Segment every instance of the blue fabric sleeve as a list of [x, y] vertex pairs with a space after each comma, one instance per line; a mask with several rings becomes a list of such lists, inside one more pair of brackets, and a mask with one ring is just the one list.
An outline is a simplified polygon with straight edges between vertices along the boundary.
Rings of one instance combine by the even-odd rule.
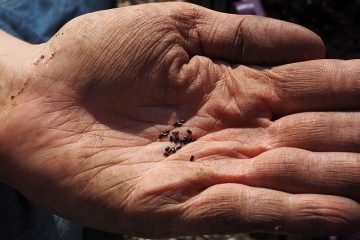
[[113, 0], [0, 0], [0, 28], [11, 34], [31, 43], [41, 43], [46, 41], [62, 26], [71, 19], [77, 16], [87, 13], [112, 7], [115, 4]]

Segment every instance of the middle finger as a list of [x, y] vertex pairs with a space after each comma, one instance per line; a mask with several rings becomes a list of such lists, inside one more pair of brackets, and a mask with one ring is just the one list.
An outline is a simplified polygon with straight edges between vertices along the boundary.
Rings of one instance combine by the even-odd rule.
[[339, 60], [316, 60], [312, 61], [291, 64], [273, 68], [269, 70], [265, 70], [265, 74], [270, 80], [271, 85], [276, 97], [269, 104], [272, 108], [273, 113], [278, 116], [307, 111], [349, 110], [360, 109], [360, 60], [341, 61]]

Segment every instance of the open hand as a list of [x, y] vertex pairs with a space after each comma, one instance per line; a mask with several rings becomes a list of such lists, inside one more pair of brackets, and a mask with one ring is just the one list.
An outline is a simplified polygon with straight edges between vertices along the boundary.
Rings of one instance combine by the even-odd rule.
[[[197, 234], [213, 234], [250, 231], [279, 232], [301, 234], [328, 234], [356, 230], [360, 222], [360, 168], [359, 113], [340, 113], [319, 111], [356, 110], [360, 108], [360, 65], [358, 61], [347, 62], [324, 60], [297, 63], [275, 67], [271, 66], [324, 57], [323, 43], [316, 35], [296, 25], [259, 17], [227, 15], [184, 3], [142, 5], [94, 13], [77, 18], [68, 23], [47, 43], [34, 47], [18, 41], [9, 45], [8, 56], [3, 64], [8, 72], [18, 72], [11, 61], [17, 60], [23, 73], [11, 74], [15, 83], [5, 96], [0, 129], [1, 153], [0, 172], [1, 180], [17, 189], [31, 200], [79, 223], [106, 231], [151, 237]], [[184, 144], [169, 142], [169, 136], [159, 139], [159, 134], [168, 131], [179, 131], [180, 137], [189, 136], [195, 140]], [[164, 156], [165, 148], [180, 146], [177, 152]], [[182, 126], [173, 126], [180, 119], [187, 120]], [[9, 43], [16, 41], [2, 34]]]

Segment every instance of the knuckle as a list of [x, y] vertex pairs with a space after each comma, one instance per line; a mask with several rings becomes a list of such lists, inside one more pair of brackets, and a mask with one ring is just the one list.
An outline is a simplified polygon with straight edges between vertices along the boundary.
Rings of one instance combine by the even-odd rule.
[[179, 4], [179, 11], [174, 11], [171, 15], [172, 18], [179, 23], [180, 23], [186, 26], [192, 26], [196, 25], [199, 20], [203, 18], [204, 12], [204, 10], [200, 7], [192, 4], [186, 3], [183, 3]]
[[[329, 118], [329, 114], [323, 113], [301, 113], [284, 117], [276, 121], [268, 128], [268, 132], [270, 140], [274, 147], [285, 146], [290, 147], [294, 146], [297, 147], [299, 146], [310, 147], [305, 145], [311, 142], [317, 143], [320, 139], [327, 139], [329, 134], [330, 130], [328, 126], [330, 119]], [[296, 128], [293, 126], [296, 125]]]

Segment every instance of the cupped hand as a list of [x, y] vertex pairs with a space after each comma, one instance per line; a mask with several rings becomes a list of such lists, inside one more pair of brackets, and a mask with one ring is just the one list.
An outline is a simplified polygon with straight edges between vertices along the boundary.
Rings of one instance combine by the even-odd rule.
[[[2, 102], [0, 134], [2, 159], [0, 163], [2, 181], [14, 187], [33, 201], [81, 224], [106, 231], [151, 237], [197, 234], [213, 234], [250, 231], [278, 232], [300, 234], [329, 234], [356, 230], [360, 222], [359, 187], [360, 183], [359, 114], [330, 111], [359, 109], [360, 77], [359, 61], [346, 62], [325, 60], [297, 63], [275, 67], [271, 66], [323, 57], [323, 44], [316, 35], [296, 25], [259, 17], [227, 15], [188, 4], [172, 3], [143, 5], [94, 13], [77, 18], [68, 23], [46, 44], [31, 46], [1, 34], [9, 55], [3, 62], [3, 66], [15, 80]], [[160, 134], [168, 131], [179, 131], [180, 139], [187, 135], [195, 140], [185, 144], [169, 142], [169, 137], [158, 138]], [[177, 152], [164, 156], [165, 148], [180, 146]], [[183, 119], [187, 121], [180, 126], [173, 126], [176, 122]]]

